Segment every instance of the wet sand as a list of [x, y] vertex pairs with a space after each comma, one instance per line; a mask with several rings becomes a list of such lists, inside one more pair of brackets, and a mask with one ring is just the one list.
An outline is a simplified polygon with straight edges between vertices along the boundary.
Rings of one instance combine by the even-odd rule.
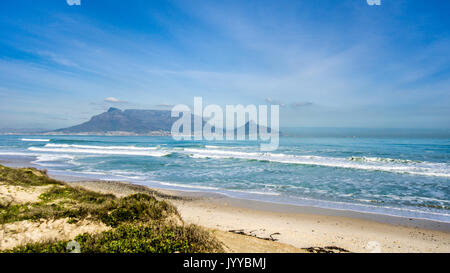
[[94, 181], [70, 182], [92, 190], [119, 195], [125, 195], [139, 191], [150, 191], [176, 205], [184, 221], [202, 226], [217, 231], [222, 234], [224, 232], [241, 234], [264, 239], [274, 239], [278, 242], [300, 249], [314, 247], [336, 247], [355, 252], [450, 252], [450, 224], [418, 219], [412, 219], [371, 214], [278, 204], [230, 198], [223, 195], [197, 192], [186, 192], [158, 189], [121, 182]]

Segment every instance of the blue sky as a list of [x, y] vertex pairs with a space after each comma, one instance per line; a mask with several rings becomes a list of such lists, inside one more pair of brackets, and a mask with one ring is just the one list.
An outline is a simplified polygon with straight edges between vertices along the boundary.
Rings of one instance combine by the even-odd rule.
[[37, 1], [27, 0], [2, 0], [0, 6], [0, 128], [58, 128], [80, 123], [112, 106], [124, 109], [168, 109], [175, 104], [193, 104], [193, 96], [203, 96], [204, 104], [256, 104], [281, 103], [281, 126], [414, 128], [450, 128], [450, 1], [381, 0], [381, 6], [370, 6], [363, 0], [227, 1], [157, 1], [81, 0], [81, 5], [68, 5], [66, 0]]

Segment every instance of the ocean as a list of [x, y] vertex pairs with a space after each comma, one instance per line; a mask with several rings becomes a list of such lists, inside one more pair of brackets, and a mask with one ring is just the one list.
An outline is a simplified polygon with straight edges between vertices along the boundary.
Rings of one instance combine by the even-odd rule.
[[278, 150], [271, 152], [259, 152], [259, 142], [241, 141], [175, 141], [171, 137], [149, 136], [84, 136], [62, 135], [57, 136], [41, 135], [0, 135], [0, 161], [27, 161], [36, 166], [47, 169], [51, 175], [75, 177], [82, 179], [98, 179], [124, 181], [161, 188], [221, 193], [232, 197], [280, 203], [425, 219], [450, 223], [450, 138], [449, 134], [394, 131], [341, 130], [336, 133], [321, 130], [303, 131], [299, 129], [289, 131], [281, 138]]

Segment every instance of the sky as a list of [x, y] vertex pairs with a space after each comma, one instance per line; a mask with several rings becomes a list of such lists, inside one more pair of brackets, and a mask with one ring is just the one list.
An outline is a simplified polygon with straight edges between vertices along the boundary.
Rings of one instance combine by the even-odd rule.
[[366, 0], [320, 0], [266, 1], [262, 0], [228, 1], [84, 0], [1, 0], [0, 8], [0, 128], [37, 128], [54, 129], [78, 124], [112, 107], [123, 109], [169, 109], [176, 104], [193, 104], [194, 96], [202, 96], [204, 104], [280, 104], [280, 126], [313, 127], [409, 128], [450, 128], [450, 7], [450, 1], [430, 0], [381, 0], [381, 5], [368, 5]]

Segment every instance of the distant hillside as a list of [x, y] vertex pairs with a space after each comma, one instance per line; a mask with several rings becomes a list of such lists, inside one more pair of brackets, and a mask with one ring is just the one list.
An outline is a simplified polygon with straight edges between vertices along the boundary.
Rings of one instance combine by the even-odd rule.
[[16, 128], [0, 128], [0, 134], [26, 134], [36, 134], [43, 133], [48, 131], [48, 129], [38, 128], [24, 128], [20, 129]]
[[[100, 134], [134, 134], [143, 135], [156, 133], [165, 135], [170, 134], [172, 125], [179, 117], [171, 118], [171, 111], [165, 110], [122, 110], [112, 107], [106, 112], [94, 116], [88, 121], [78, 125], [66, 128], [55, 130], [48, 133], [58, 133], [77, 134], [81, 133]], [[245, 125], [245, 134], [248, 135], [249, 128], [250, 126], [248, 121]], [[194, 129], [192, 117], [191, 129]], [[262, 127], [256, 126], [258, 130], [264, 128]], [[234, 133], [238, 130], [235, 128]]]

